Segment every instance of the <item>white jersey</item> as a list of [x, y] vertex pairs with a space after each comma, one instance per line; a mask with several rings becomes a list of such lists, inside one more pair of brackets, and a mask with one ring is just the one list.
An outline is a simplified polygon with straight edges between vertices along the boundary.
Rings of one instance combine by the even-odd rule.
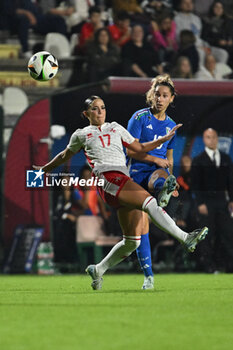
[[113, 171], [120, 171], [129, 176], [128, 170], [126, 166], [126, 158], [122, 147], [135, 141], [135, 139], [126, 129], [116, 122], [111, 123], [105, 123], [100, 126], [95, 126], [91, 125], [82, 129], [77, 129], [72, 135], [69, 143], [67, 147], [74, 153], [78, 152], [80, 149], [84, 149], [85, 154], [90, 165], [93, 169], [94, 172], [97, 176], [100, 172]]

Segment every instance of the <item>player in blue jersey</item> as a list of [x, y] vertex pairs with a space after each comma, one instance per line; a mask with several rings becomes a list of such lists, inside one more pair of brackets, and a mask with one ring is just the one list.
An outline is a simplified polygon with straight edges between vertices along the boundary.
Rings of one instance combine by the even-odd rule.
[[[157, 196], [159, 206], [166, 207], [172, 194], [178, 196], [176, 178], [172, 175], [173, 167], [173, 152], [175, 141], [175, 135], [172, 139], [162, 144], [154, 150], [147, 153], [138, 153], [131, 151], [127, 151], [129, 157], [128, 164], [130, 168], [130, 175], [133, 180], [152, 193]], [[175, 95], [175, 90], [173, 82], [168, 75], [161, 75], [153, 79], [151, 86], [146, 95], [146, 100], [149, 107], [136, 111], [128, 122], [128, 130], [132, 135], [136, 139], [141, 142], [148, 142], [160, 138], [168, 133], [176, 124], [166, 113], [168, 106], [173, 102]], [[149, 236], [149, 221], [146, 213], [141, 213], [141, 218], [143, 230], [141, 238], [141, 243], [137, 250], [137, 256], [145, 277], [142, 289], [154, 289], [154, 279], [152, 270], [151, 251]]]

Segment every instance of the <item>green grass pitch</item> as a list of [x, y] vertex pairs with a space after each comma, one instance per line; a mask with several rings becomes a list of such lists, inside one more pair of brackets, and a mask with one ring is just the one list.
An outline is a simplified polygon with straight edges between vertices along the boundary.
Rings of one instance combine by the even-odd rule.
[[212, 275], [200, 274], [175, 274], [159, 275], [155, 277], [156, 287], [154, 291], [141, 291], [141, 287], [143, 279], [142, 275], [112, 275], [108, 272], [104, 279], [103, 289], [99, 291], [92, 291], [90, 284], [90, 277], [84, 275], [54, 276], [0, 276], [0, 350], [103, 350], [118, 349], [129, 350], [133, 349], [184, 350], [201, 349], [216, 350], [233, 349], [233, 276], [225, 274]]

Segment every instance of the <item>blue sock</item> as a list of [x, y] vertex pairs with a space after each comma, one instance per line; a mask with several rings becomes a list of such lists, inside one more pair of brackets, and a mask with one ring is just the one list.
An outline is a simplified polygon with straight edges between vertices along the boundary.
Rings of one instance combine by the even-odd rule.
[[160, 190], [163, 186], [164, 183], [166, 179], [162, 177], [159, 177], [153, 184], [154, 189], [156, 190]]
[[149, 233], [148, 233], [144, 235], [141, 235], [141, 242], [140, 246], [136, 249], [137, 256], [142, 270], [144, 274], [146, 277], [151, 276], [153, 276], [152, 267], [151, 254], [151, 250], [149, 238]]
[[154, 194], [156, 198], [158, 194], [162, 188], [164, 183], [166, 179], [162, 177], [159, 177], [153, 184], [154, 190]]

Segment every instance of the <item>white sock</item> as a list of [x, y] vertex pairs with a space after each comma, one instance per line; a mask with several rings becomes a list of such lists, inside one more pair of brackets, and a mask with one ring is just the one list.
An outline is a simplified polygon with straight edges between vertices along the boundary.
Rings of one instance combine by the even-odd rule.
[[173, 219], [165, 212], [165, 210], [158, 206], [156, 199], [154, 197], [150, 196], [151, 197], [147, 197], [142, 206], [142, 209], [149, 214], [150, 217], [154, 224], [162, 230], [168, 233], [174, 237], [181, 242], [185, 241], [188, 235], [185, 231], [181, 230], [175, 223]]
[[106, 270], [116, 265], [127, 257], [135, 250], [139, 247], [141, 241], [141, 237], [139, 236], [123, 236], [123, 240], [117, 243], [111, 250], [108, 254], [100, 263], [96, 265], [96, 270], [98, 275], [101, 276], [106, 272]]

